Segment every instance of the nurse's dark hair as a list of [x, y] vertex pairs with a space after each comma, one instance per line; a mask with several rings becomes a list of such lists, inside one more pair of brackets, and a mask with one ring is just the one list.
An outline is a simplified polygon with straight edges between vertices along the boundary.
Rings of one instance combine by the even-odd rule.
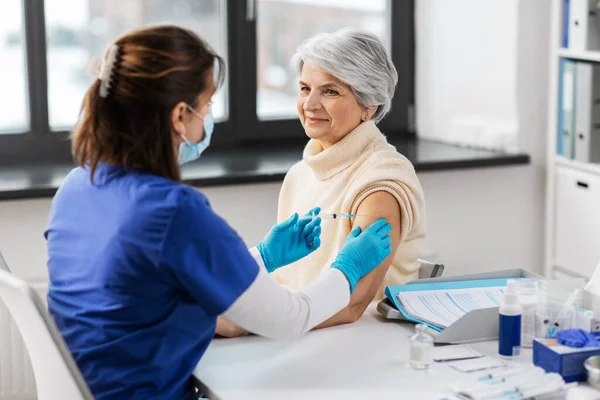
[[171, 112], [178, 103], [183, 101], [196, 109], [199, 95], [207, 89], [209, 74], [215, 74], [215, 85], [219, 86], [224, 82], [225, 62], [197, 35], [189, 30], [170, 25], [143, 28], [126, 34], [114, 42], [119, 48], [110, 78], [110, 85], [106, 97], [100, 97], [101, 80], [97, 79], [88, 90], [82, 104], [79, 122], [71, 134], [73, 157], [80, 166], [89, 166], [92, 178], [99, 161], [126, 167], [142, 169], [175, 181], [181, 180], [173, 136]]

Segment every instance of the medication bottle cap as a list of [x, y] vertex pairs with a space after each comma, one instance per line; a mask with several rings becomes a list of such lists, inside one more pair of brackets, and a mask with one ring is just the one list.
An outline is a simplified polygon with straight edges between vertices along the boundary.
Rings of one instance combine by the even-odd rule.
[[517, 281], [511, 279], [507, 280], [507, 285], [504, 294], [504, 304], [518, 304], [518, 297], [516, 291], [516, 282]]

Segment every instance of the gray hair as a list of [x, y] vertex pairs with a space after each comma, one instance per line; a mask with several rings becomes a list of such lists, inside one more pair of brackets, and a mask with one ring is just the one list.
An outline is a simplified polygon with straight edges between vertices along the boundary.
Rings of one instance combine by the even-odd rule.
[[377, 36], [369, 32], [350, 28], [344, 28], [334, 33], [324, 33], [316, 35], [304, 41], [297, 49], [291, 60], [292, 67], [300, 73], [305, 62], [309, 62], [321, 68], [350, 86], [359, 104], [365, 107], [378, 107], [372, 119], [377, 123], [389, 112], [398, 79], [397, 72], [385, 48]]

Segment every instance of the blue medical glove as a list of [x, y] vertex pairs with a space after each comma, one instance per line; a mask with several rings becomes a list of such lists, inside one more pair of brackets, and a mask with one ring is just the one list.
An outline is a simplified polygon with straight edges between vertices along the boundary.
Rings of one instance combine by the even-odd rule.
[[347, 278], [350, 285], [350, 293], [352, 293], [358, 281], [378, 266], [391, 252], [391, 246], [392, 238], [388, 235], [393, 227], [384, 219], [379, 219], [363, 231], [358, 227], [354, 228], [350, 233], [344, 242], [331, 268], [336, 268], [343, 272]]
[[320, 212], [320, 208], [317, 207], [310, 210], [305, 216], [300, 218], [296, 212], [282, 223], [275, 225], [257, 247], [268, 271], [272, 272], [281, 267], [294, 262], [308, 255], [320, 247], [321, 221], [321, 217], [314, 217]]
[[559, 344], [569, 347], [581, 348], [588, 347], [600, 347], [600, 342], [597, 337], [593, 334], [583, 330], [584, 329], [567, 329], [569, 330], [560, 331], [556, 334], [556, 338]]

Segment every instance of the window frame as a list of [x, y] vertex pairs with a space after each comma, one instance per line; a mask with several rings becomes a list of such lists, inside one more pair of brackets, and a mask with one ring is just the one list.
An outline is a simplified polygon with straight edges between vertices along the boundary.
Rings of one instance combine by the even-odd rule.
[[[213, 137], [212, 148], [242, 147], [264, 143], [272, 144], [277, 140], [306, 138], [298, 119], [262, 121], [258, 119], [256, 92], [257, 88], [256, 19], [248, 20], [247, 13], [248, 1], [224, 0], [227, 14], [227, 78], [229, 82], [228, 107], [228, 120], [216, 124], [216, 133]], [[45, 0], [22, 0], [24, 22], [25, 50], [26, 55], [29, 127], [28, 131], [0, 134], [0, 165], [25, 165], [55, 163], [72, 163], [72, 157], [68, 131], [52, 131], [49, 126], [48, 103], [48, 81], [46, 35]], [[378, 126], [389, 136], [414, 136], [414, 57], [415, 45], [414, 0], [399, 1], [391, 0], [391, 55], [398, 72], [399, 79], [390, 114]]]

